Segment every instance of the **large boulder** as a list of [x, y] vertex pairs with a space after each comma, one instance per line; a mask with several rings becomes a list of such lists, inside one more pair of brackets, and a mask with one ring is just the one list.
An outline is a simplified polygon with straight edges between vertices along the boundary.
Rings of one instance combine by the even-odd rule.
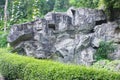
[[112, 53], [108, 55], [108, 58], [112, 60], [120, 60], [120, 45], [118, 43], [115, 48], [115, 51]]
[[77, 29], [81, 32], [86, 33], [91, 33], [93, 29], [96, 25], [101, 25], [102, 23], [106, 23], [106, 17], [104, 12], [103, 11], [103, 10], [90, 9], [84, 8], [79, 8], [75, 10], [73, 9], [71, 9], [71, 13], [72, 12], [74, 17], [73, 18], [73, 22], [74, 20], [73, 25], [75, 25]]
[[105, 41], [110, 41], [110, 40], [115, 42], [118, 43], [120, 42], [120, 30], [119, 25], [115, 22], [110, 22], [100, 25], [96, 26], [94, 29], [95, 33], [95, 37], [96, 37]]
[[55, 28], [53, 29], [57, 32], [61, 32], [62, 30], [62, 32], [68, 30], [70, 30], [74, 28], [74, 27], [70, 25], [72, 25], [71, 20], [73, 19], [66, 14], [67, 13], [54, 12], [50, 12], [46, 14], [45, 17], [45, 18], [48, 22], [48, 27], [53, 28]]
[[31, 56], [33, 56], [37, 58], [46, 58], [50, 56], [50, 53], [53, 53], [51, 52], [55, 50], [51, 50], [55, 47], [53, 47], [54, 43], [54, 39], [52, 37], [48, 37], [52, 34], [49, 34], [50, 32], [49, 28], [48, 30], [47, 21], [44, 19], [38, 19], [32, 22], [22, 24], [18, 25], [13, 25], [13, 26], [10, 31], [10, 34], [8, 36], [8, 42], [10, 42], [11, 46], [13, 46], [15, 50], [15, 51], [20, 49], [21, 50], [20, 48], [24, 49], [24, 50], [26, 54], [26, 55]]
[[114, 42], [113, 45], [115, 45], [115, 51], [107, 56], [109, 57], [108, 58], [113, 60], [118, 59], [120, 59], [120, 43], [119, 45], [120, 41], [120, 31], [119, 24], [115, 22], [110, 22], [100, 25], [99, 25], [94, 28], [95, 33], [94, 34], [94, 38], [92, 42], [94, 46], [95, 47], [99, 47], [99, 42], [102, 41], [113, 41]]
[[[8, 36], [8, 41], [14, 49], [14, 50], [19, 52], [19, 54], [22, 50], [28, 56], [32, 56], [38, 58], [43, 58], [47, 59], [47, 58], [63, 62], [67, 63], [71, 63], [80, 64], [90, 65], [95, 61], [94, 59], [94, 55], [96, 51], [96, 50], [99, 46], [100, 41], [106, 41], [113, 40], [119, 46], [120, 41], [120, 37], [119, 20], [118, 20], [115, 22], [110, 22], [106, 23], [106, 16], [102, 10], [93, 9], [81, 8], [76, 9], [72, 7], [73, 8], [68, 9], [68, 11], [63, 13], [61, 12], [49, 12], [49, 13], [45, 15], [44, 19], [37, 19], [34, 21], [22, 24], [13, 25]], [[120, 56], [118, 57], [120, 50], [119, 52], [119, 47], [114, 54], [112, 54], [108, 56], [110, 57], [114, 55], [114, 59], [120, 59]]]
[[33, 30], [31, 26], [27, 26], [30, 25], [31, 25], [33, 24], [28, 24], [28, 25], [24, 24], [19, 24], [21, 25], [13, 25], [8, 36], [8, 43], [9, 41], [11, 45], [14, 46], [20, 43], [20, 42], [32, 39], [33, 35]]

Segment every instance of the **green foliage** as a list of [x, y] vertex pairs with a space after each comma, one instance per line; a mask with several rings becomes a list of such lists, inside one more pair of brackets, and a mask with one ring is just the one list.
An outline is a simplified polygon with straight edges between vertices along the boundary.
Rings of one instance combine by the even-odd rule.
[[97, 8], [98, 6], [99, 0], [70, 0], [70, 2], [71, 6], [80, 7], [93, 8]]
[[42, 17], [44, 15], [48, 12], [53, 10], [54, 3], [55, 3], [54, 0], [51, 1], [54, 1], [52, 2], [50, 2], [51, 0], [47, 1], [45, 0], [30, 0], [32, 1], [26, 0], [11, 0], [13, 1], [9, 2], [9, 7], [10, 19], [11, 25], [18, 23], [18, 24], [25, 21], [30, 21], [38, 17]]
[[109, 58], [107, 57], [109, 53], [110, 53], [114, 52], [115, 48], [115, 45], [114, 47], [113, 42], [109, 42], [101, 41], [99, 47], [96, 52], [95, 55], [96, 60], [105, 59]]
[[5, 0], [0, 0], [0, 5], [4, 5], [5, 4]]
[[105, 68], [105, 64], [106, 65], [111, 61], [107, 60], [100, 60], [96, 62], [92, 65], [92, 66], [99, 69], [102, 68], [106, 69]]
[[[27, 2], [27, 1], [24, 0], [13, 0], [13, 1], [11, 1], [11, 3], [12, 5], [8, 8], [13, 9], [10, 11], [11, 12], [11, 18], [10, 19], [11, 24], [14, 24], [14, 23], [21, 23], [23, 21], [24, 22], [24, 20], [28, 19], [27, 21], [30, 21], [32, 19], [32, 13], [31, 12], [34, 12], [32, 11], [33, 8], [32, 8], [33, 2], [31, 1], [32, 4], [29, 4], [30, 3], [30, 1]], [[27, 8], [31, 6], [31, 8]], [[27, 15], [29, 15], [29, 19]], [[29, 10], [31, 10], [31, 12]], [[31, 14], [30, 16], [29, 14]], [[28, 13], [29, 12], [29, 13]]]
[[3, 32], [0, 32], [0, 47], [6, 47], [7, 45], [7, 33]]
[[120, 74], [115, 72], [112, 72], [102, 69], [99, 70], [91, 67], [80, 66], [72, 65], [67, 65], [56, 62], [49, 61], [43, 60], [39, 60], [27, 57], [16, 55], [17, 54], [4, 53], [4, 49], [0, 49], [0, 71], [2, 74], [4, 76], [8, 78], [8, 80], [14, 80], [18, 79], [27, 80], [119, 80], [120, 78]]
[[104, 4], [106, 9], [109, 9], [110, 7], [115, 8], [120, 8], [120, 1], [118, 0], [101, 0], [99, 1], [103, 4], [100, 5]]
[[65, 11], [69, 8], [69, 0], [56, 0], [55, 3], [54, 7], [54, 11], [64, 12]]
[[105, 9], [106, 15], [107, 13], [108, 19], [109, 21], [113, 21], [114, 20], [113, 17], [114, 13], [113, 15], [114, 12], [113, 12], [115, 8], [116, 8], [120, 9], [120, 0], [100, 0], [98, 6], [99, 4], [99, 8], [101, 8]]
[[55, 0], [48, 0], [47, 3], [47, 8], [46, 6], [47, 11], [53, 11], [55, 3]]
[[107, 70], [113, 71], [120, 72], [120, 60], [108, 61], [110, 60], [101, 60], [93, 64], [93, 67], [98, 68], [98, 69], [103, 68]]
[[0, 22], [0, 31], [2, 31], [3, 30], [4, 22], [2, 19]]

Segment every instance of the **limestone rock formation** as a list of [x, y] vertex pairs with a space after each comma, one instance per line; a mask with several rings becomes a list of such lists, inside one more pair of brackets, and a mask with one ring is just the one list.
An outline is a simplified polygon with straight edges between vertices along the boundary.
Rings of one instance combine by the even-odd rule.
[[[49, 13], [45, 15], [44, 19], [38, 19], [34, 21], [22, 24], [13, 25], [8, 36], [8, 41], [14, 49], [14, 50], [19, 51], [17, 50], [22, 50], [24, 51], [26, 55], [31, 56], [38, 58], [48, 58], [59, 61], [67, 63], [71, 63], [80, 64], [90, 65], [95, 61], [94, 59], [94, 55], [96, 51], [96, 47], [97, 49], [99, 46], [99, 42], [103, 40], [104, 41], [112, 40], [118, 44], [119, 46], [120, 40], [120, 28], [118, 24], [118, 22], [112, 22], [107, 23], [106, 16], [104, 12], [105, 11], [95, 9], [79, 8], [77, 9], [73, 8], [69, 8], [67, 12], [61, 13], [63, 12], [49, 12]], [[114, 54], [118, 55], [120, 51], [119, 48]], [[120, 59], [120, 54], [119, 57]]]

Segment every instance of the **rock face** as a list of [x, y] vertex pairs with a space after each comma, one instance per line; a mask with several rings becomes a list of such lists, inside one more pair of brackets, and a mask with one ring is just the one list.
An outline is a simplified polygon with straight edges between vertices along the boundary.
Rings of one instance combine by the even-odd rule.
[[[117, 22], [108, 22], [107, 24], [106, 17], [106, 16], [102, 10], [90, 9], [84, 8], [73, 9], [75, 8], [70, 8], [66, 13], [54, 12], [49, 12], [49, 13], [45, 15], [44, 19], [38, 19], [32, 22], [25, 23], [23, 24], [13, 25], [11, 28], [10, 33], [8, 36], [8, 41], [14, 49], [14, 50], [19, 51], [23, 50], [24, 51], [26, 55], [31, 56], [38, 58], [48, 58], [59, 61], [67, 63], [83, 64], [87, 65], [91, 65], [94, 61], [94, 55], [96, 51], [95, 47], [96, 48], [99, 47], [99, 43], [101, 40], [106, 41], [112, 40], [118, 44], [120, 43], [120, 28]], [[120, 51], [119, 52], [119, 48], [114, 54], [118, 55]], [[119, 57], [120, 59], [120, 54]]]

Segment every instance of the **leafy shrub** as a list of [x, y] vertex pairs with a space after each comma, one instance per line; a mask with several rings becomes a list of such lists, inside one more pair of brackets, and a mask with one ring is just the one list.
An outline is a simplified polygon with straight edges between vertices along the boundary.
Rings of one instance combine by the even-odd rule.
[[98, 68], [98, 69], [101, 68], [105, 68], [105, 64], [106, 65], [111, 61], [107, 60], [100, 60], [96, 62], [91, 66]]
[[80, 66], [72, 65], [67, 65], [56, 62], [49, 61], [43, 60], [39, 60], [27, 57], [21, 56], [14, 54], [7, 53], [9, 54], [7, 54], [2, 51], [0, 51], [0, 71], [2, 74], [3, 75], [9, 79], [7, 80], [14, 80], [18, 79], [27, 80], [119, 80], [120, 78], [120, 74], [115, 72], [112, 72], [102, 69], [99, 70], [91, 67]]
[[120, 60], [108, 61], [110, 60], [101, 60], [93, 64], [93, 67], [98, 68], [98, 69], [103, 68], [107, 70], [120, 72]]
[[3, 32], [0, 32], [0, 47], [6, 47], [7, 45], [7, 33]]
[[73, 6], [78, 7], [91, 8], [97, 8], [98, 6], [98, 4], [100, 0], [69, 0], [69, 1], [72, 7]]
[[29, 79], [34, 80], [34, 79], [37, 80], [105, 80], [110, 79], [110, 80], [114, 79], [114, 80], [116, 79], [117, 80], [117, 78], [120, 77], [115, 75], [119, 75], [118, 74], [105, 71], [106, 70], [99, 70], [92, 68], [85, 67], [81, 66], [75, 66], [71, 65], [67, 66], [65, 65], [61, 65], [59, 64], [54, 66], [53, 64], [53, 66], [49, 64], [47, 65], [42, 65], [34, 63], [32, 64], [27, 65], [24, 71], [26, 71], [24, 75], [26, 77], [23, 79], [27, 80], [31, 80]]
[[107, 57], [109, 53], [110, 53], [114, 52], [115, 48], [115, 45], [114, 47], [113, 42], [108, 42], [102, 41], [101, 40], [100, 45], [95, 54], [95, 56], [96, 60], [107, 59], [109, 58]]
[[[0, 56], [4, 56], [2, 57], [0, 57], [0, 72], [6, 77], [7, 77], [8, 80], [14, 80], [19, 79], [23, 77], [23, 71], [22, 71], [25, 66], [30, 62], [32, 62], [32, 59], [27, 59], [26, 61], [26, 58], [21, 56], [16, 56], [15, 54], [11, 56], [8, 54], [1, 54]], [[25, 58], [24, 59], [24, 60], [21, 59]]]

